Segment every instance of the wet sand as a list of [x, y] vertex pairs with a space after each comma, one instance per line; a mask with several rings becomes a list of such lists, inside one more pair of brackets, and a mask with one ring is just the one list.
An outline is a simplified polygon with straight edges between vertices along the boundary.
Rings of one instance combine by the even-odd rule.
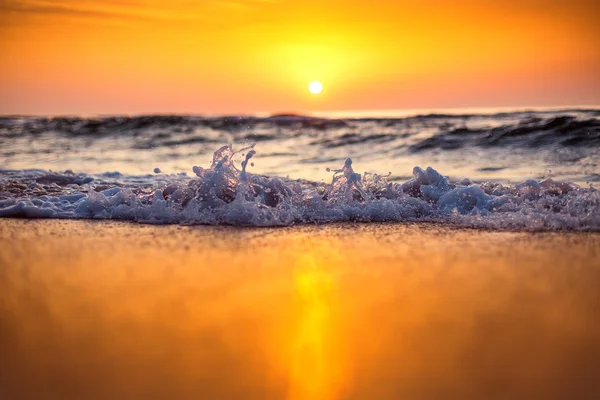
[[509, 399], [594, 399], [600, 397], [600, 233], [509, 233], [468, 230], [433, 225], [387, 224], [310, 226], [278, 229], [247, 229], [220, 227], [153, 226], [101, 221], [0, 220], [0, 399]]

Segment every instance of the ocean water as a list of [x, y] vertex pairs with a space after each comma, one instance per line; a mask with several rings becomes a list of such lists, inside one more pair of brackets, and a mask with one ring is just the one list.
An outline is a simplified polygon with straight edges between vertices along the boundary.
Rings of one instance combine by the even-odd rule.
[[135, 116], [83, 117], [0, 117], [0, 217], [45, 218], [95, 218], [128, 220], [146, 223], [217, 224], [260, 226], [279, 226], [340, 221], [428, 221], [491, 229], [600, 231], [600, 192], [594, 187], [600, 185], [600, 109], [572, 109], [485, 113], [423, 114], [408, 116], [351, 117], [280, 115], [268, 117]]

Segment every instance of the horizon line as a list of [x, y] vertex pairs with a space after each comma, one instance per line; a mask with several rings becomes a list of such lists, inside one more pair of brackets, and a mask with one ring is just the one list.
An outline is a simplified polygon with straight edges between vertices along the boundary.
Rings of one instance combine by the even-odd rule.
[[290, 116], [326, 118], [404, 118], [413, 116], [439, 114], [444, 115], [488, 115], [506, 113], [558, 111], [595, 111], [600, 110], [600, 104], [593, 105], [586, 104], [584, 105], [540, 106], [503, 106], [447, 107], [380, 109], [348, 110], [316, 111], [299, 112], [289, 111], [281, 111], [273, 112], [259, 111], [251, 113], [212, 113], [168, 112], [145, 112], [133, 113], [129, 112], [113, 113], [0, 113], [0, 118], [17, 118], [21, 117], [34, 118], [96, 118], [121, 117], [168, 116], [183, 116], [213, 118], [235, 117], [264, 118], [289, 115]]

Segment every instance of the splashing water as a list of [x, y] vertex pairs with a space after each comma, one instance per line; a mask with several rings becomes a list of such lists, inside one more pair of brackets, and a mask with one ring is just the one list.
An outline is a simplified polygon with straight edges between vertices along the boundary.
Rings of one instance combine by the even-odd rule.
[[226, 143], [260, 143], [260, 163], [256, 170], [265, 175], [290, 177], [315, 181], [328, 181], [332, 178], [325, 168], [342, 166], [347, 156], [364, 171], [387, 173], [392, 165], [396, 174], [390, 177], [390, 181], [399, 182], [406, 180], [413, 166], [429, 163], [451, 176], [466, 176], [479, 181], [492, 180], [504, 183], [551, 177], [585, 186], [600, 181], [600, 110], [573, 110], [524, 110], [491, 114], [477, 114], [464, 109], [461, 114], [429, 114], [381, 117], [319, 118], [297, 115], [279, 115], [268, 117], [233, 116], [215, 117], [163, 115], [88, 117], [48, 117], [0, 116], [0, 168], [14, 170], [38, 168], [62, 171], [68, 169], [89, 172], [118, 171], [124, 174], [145, 174], [157, 167], [163, 171], [183, 173], [200, 160], [212, 159], [214, 149]]
[[[413, 169], [413, 178], [403, 183], [390, 182], [386, 176], [365, 172], [362, 176], [354, 171], [350, 157], [341, 169], [334, 170], [331, 183], [325, 184], [253, 174], [247, 170], [249, 160], [257, 154], [253, 145], [236, 151], [229, 144], [214, 152], [210, 168], [193, 166], [194, 178], [181, 175], [165, 175], [129, 176], [116, 173], [97, 175], [74, 174], [70, 171], [57, 173], [38, 170], [4, 171], [0, 174], [0, 217], [45, 218], [83, 218], [127, 220], [146, 223], [220, 224], [251, 226], [281, 226], [306, 223], [395, 221], [431, 221], [491, 229], [600, 231], [600, 193], [594, 188], [583, 188], [571, 183], [551, 180], [531, 180], [515, 185], [504, 185], [489, 182], [475, 183], [466, 178], [455, 182], [430, 167], [424, 170], [418, 167]], [[235, 166], [235, 158], [246, 151], [240, 170]]]

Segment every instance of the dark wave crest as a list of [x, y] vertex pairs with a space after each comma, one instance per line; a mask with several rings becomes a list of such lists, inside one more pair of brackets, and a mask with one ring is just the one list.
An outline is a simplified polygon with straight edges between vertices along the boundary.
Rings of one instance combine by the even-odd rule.
[[150, 131], [162, 130], [178, 133], [192, 132], [197, 129], [202, 128], [227, 131], [241, 131], [255, 128], [260, 125], [269, 127], [318, 129], [322, 130], [348, 126], [345, 120], [320, 118], [305, 116], [279, 115], [263, 118], [243, 116], [231, 116], [210, 118], [195, 116], [163, 115], [150, 115], [148, 116], [122, 116], [93, 118], [71, 117], [53, 117], [43, 118], [21, 117], [0, 117], [0, 135], [7, 136], [21, 134], [37, 134], [47, 132], [53, 132], [73, 136], [87, 135], [98, 136], [122, 133], [139, 134]]
[[547, 119], [535, 117], [524, 120], [514, 124], [508, 124], [490, 129], [472, 129], [464, 127], [453, 127], [414, 144], [410, 147], [412, 151], [419, 151], [429, 149], [456, 149], [468, 146], [479, 146], [484, 147], [514, 145], [534, 148], [550, 144], [557, 144], [563, 146], [600, 146], [600, 119], [578, 119], [572, 116], [559, 116]]
[[[328, 148], [397, 141], [394, 147], [407, 147], [412, 152], [434, 149], [448, 150], [469, 146], [485, 147], [514, 145], [532, 148], [552, 144], [563, 146], [600, 146], [600, 111], [566, 111], [550, 113], [509, 113], [489, 115], [452, 115], [434, 114], [403, 118], [330, 119], [288, 114], [282, 114], [264, 118], [245, 116], [212, 117], [165, 115], [137, 116], [117, 116], [94, 118], [70, 117], [39, 118], [29, 117], [0, 117], [0, 138], [10, 138], [24, 135], [55, 134], [69, 136], [93, 137], [120, 136], [137, 138], [137, 142], [131, 147], [139, 149], [184, 145], [192, 143], [215, 143], [231, 137], [236, 140], [263, 141], [314, 133], [317, 137], [310, 144]], [[432, 132], [427, 137], [405, 142], [402, 140], [424, 131]], [[340, 131], [336, 135], [318, 136], [318, 132], [331, 130]]]

